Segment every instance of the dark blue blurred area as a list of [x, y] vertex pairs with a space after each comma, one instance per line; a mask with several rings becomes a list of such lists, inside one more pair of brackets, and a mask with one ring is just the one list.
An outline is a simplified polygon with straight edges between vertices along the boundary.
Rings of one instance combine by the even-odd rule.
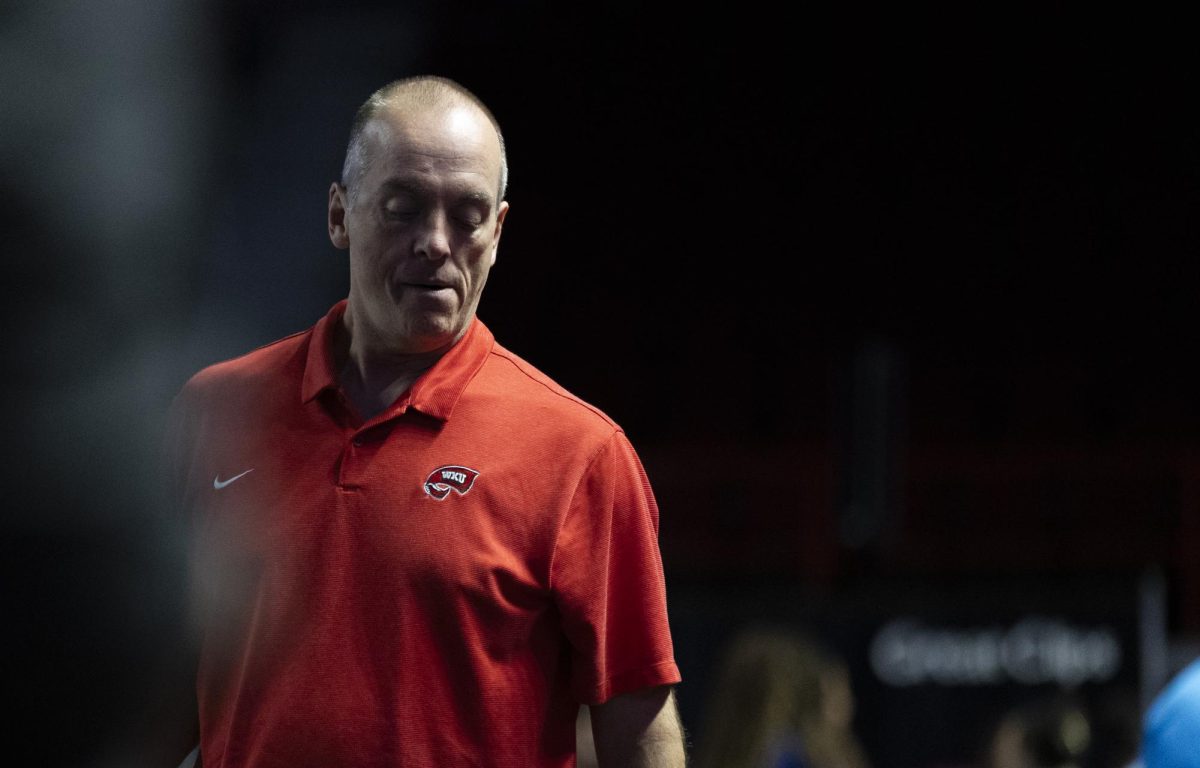
[[[967, 691], [927, 680], [907, 700], [868, 663], [873, 633], [901, 614], [962, 633], [1015, 624], [1032, 612], [1118, 637], [1123, 657], [1109, 685], [1085, 684], [1113, 743], [1167, 676], [1200, 650], [1200, 327], [1198, 63], [1182, 20], [1053, 7], [968, 10], [790, 8], [751, 3], [669, 9], [624, 1], [580, 6], [531, 0], [382, 3], [101, 0], [0, 6], [0, 210], [8, 256], [4, 310], [8, 503], [2, 553], [9, 693], [28, 713], [21, 764], [86, 766], [150, 698], [146, 660], [169, 636], [174, 568], [156, 499], [160, 421], [173, 393], [195, 369], [312, 325], [347, 289], [345, 255], [330, 246], [323, 217], [355, 108], [374, 88], [403, 75], [436, 72], [459, 80], [489, 104], [506, 132], [512, 209], [480, 314], [503, 343], [621, 422], [641, 453], [659, 498], [668, 589], [677, 596], [682, 716], [695, 734], [722, 643], [739, 625], [762, 621], [814, 627], [846, 654], [860, 697], [857, 726], [877, 768], [973, 765], [997, 709], [1046, 688], [1012, 683]], [[947, 712], [979, 714], [952, 738], [938, 732]]]

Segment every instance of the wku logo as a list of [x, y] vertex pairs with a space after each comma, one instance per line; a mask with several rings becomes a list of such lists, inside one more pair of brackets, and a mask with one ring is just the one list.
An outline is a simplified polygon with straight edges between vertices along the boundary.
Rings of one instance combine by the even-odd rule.
[[433, 498], [440, 501], [445, 499], [451, 491], [464, 495], [471, 489], [475, 480], [480, 475], [478, 471], [463, 466], [447, 465], [433, 470], [426, 479], [424, 483], [424, 491]]

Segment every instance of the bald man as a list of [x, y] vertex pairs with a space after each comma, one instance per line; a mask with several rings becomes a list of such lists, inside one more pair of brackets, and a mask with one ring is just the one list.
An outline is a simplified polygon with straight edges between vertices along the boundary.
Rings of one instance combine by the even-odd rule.
[[685, 749], [672, 692], [679, 679], [668, 625], [655, 500], [639, 459], [619, 425], [495, 341], [476, 313], [508, 214], [506, 149], [495, 117], [475, 96], [454, 81], [428, 76], [395, 81], [373, 94], [356, 114], [341, 180], [329, 189], [328, 232], [334, 247], [348, 251], [350, 292], [310, 329], [201, 371], [188, 382], [175, 400], [168, 440], [175, 501], [191, 528], [192, 598], [196, 629], [195, 694], [177, 719], [189, 725], [175, 761], [198, 739], [201, 764], [226, 768], [281, 766], [574, 766], [577, 713], [587, 704], [600, 766], [683, 766]]

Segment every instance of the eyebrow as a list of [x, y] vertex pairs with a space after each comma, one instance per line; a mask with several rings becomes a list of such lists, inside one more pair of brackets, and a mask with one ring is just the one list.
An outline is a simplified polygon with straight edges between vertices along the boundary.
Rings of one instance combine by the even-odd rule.
[[[381, 186], [385, 192], [402, 192], [418, 196], [428, 193], [430, 189], [429, 185], [410, 180], [397, 178], [391, 178], [384, 181]], [[458, 195], [457, 200], [478, 204], [490, 208], [493, 204], [493, 196], [477, 189], [470, 189]]]

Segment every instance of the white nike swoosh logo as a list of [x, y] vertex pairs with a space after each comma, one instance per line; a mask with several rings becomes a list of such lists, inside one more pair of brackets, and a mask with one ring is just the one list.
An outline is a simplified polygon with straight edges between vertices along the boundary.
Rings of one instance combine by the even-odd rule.
[[219, 475], [214, 476], [213, 487], [216, 491], [222, 489], [254, 470], [252, 468], [223, 481], [219, 479]]

